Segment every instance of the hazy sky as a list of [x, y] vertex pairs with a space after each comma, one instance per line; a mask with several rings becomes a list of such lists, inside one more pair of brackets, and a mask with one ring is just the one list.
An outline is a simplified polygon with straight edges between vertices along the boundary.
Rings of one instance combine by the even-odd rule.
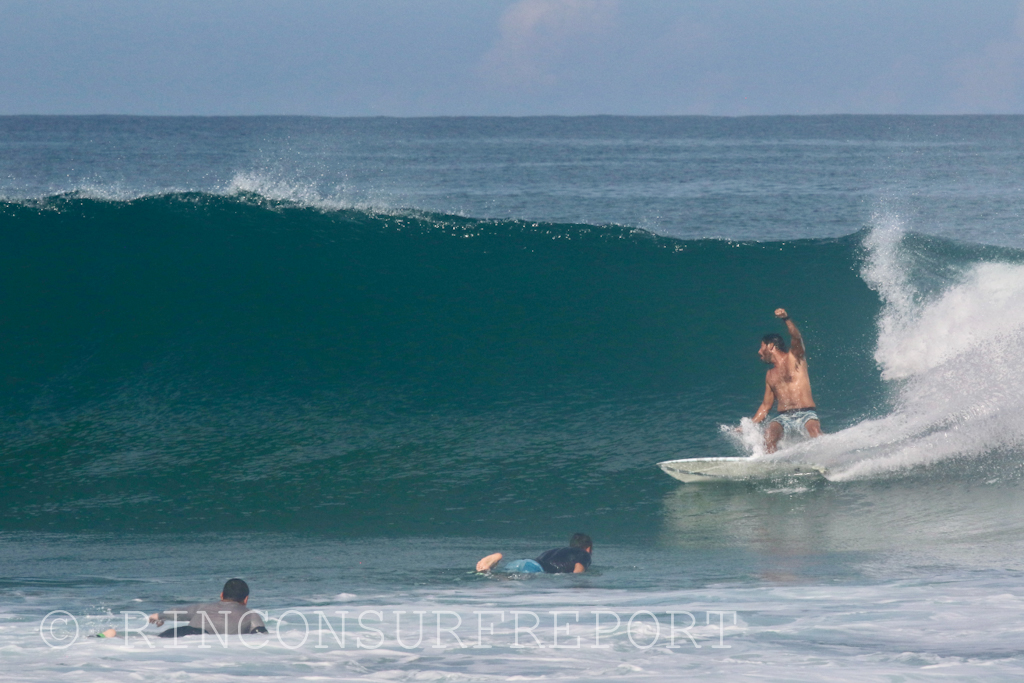
[[342, 116], [617, 114], [1024, 113], [1024, 1], [1011, 0], [475, 0], [0, 0], [0, 114], [300, 114]]

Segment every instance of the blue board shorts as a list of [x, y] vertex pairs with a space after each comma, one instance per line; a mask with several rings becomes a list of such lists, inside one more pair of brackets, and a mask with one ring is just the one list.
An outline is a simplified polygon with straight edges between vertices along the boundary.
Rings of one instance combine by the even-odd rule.
[[510, 573], [541, 573], [544, 571], [541, 565], [533, 559], [520, 559], [508, 563], [502, 567], [502, 571]]
[[791, 437], [795, 436], [808, 437], [809, 435], [806, 428], [806, 422], [819, 419], [814, 409], [799, 409], [781, 412], [770, 420], [769, 423], [774, 422], [778, 423], [784, 428], [784, 437]]

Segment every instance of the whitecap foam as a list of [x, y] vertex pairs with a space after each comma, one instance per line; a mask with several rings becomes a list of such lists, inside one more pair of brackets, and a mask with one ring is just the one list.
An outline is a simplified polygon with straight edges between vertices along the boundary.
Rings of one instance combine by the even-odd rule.
[[926, 298], [919, 293], [908, 275], [914, 255], [906, 250], [903, 226], [896, 215], [877, 216], [874, 228], [864, 241], [869, 254], [861, 273], [866, 283], [878, 292], [884, 306], [878, 321], [878, 340], [875, 354], [883, 379], [891, 382], [893, 410], [882, 418], [866, 420], [848, 429], [790, 448], [776, 456], [784, 459], [809, 460], [829, 468], [832, 479], [863, 478], [932, 464], [955, 457], [973, 457], [1019, 451], [1024, 443], [1024, 423], [1018, 418], [1024, 411], [1024, 395], [1018, 389], [1024, 382], [1024, 266], [1002, 262], [983, 262], [964, 268], [959, 278], [937, 294]]
[[20, 194], [7, 192], [0, 195], [0, 201], [24, 204], [40, 208], [50, 207], [53, 201], [68, 197], [108, 202], [129, 202], [149, 198], [194, 193], [201, 193], [219, 197], [256, 197], [268, 203], [285, 204], [327, 211], [346, 210], [350, 209], [385, 215], [407, 213], [411, 210], [398, 205], [386, 190], [356, 191], [342, 183], [327, 187], [313, 181], [289, 180], [264, 171], [237, 171], [227, 183], [215, 186], [193, 187], [178, 186], [154, 187], [131, 186], [123, 182], [80, 181], [63, 188], [53, 187], [46, 191]]
[[738, 429], [731, 425], [720, 425], [720, 431], [739, 448], [743, 451], [755, 457], [762, 457], [766, 455], [763, 430], [761, 425], [753, 422], [750, 417], [743, 417]]
[[237, 172], [221, 191], [224, 196], [255, 195], [274, 202], [283, 202], [326, 211], [353, 209], [368, 212], [388, 214], [395, 211], [395, 207], [382, 195], [358, 197], [343, 184], [338, 184], [326, 191], [313, 184], [280, 179], [264, 173], [254, 172]]

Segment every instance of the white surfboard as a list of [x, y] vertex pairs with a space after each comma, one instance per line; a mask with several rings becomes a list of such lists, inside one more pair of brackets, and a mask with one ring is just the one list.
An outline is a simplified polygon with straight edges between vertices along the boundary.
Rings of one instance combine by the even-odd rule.
[[819, 479], [827, 476], [825, 468], [804, 463], [785, 462], [757, 457], [713, 457], [683, 459], [660, 462], [658, 466], [668, 474], [678, 480], [688, 483], [785, 479]]

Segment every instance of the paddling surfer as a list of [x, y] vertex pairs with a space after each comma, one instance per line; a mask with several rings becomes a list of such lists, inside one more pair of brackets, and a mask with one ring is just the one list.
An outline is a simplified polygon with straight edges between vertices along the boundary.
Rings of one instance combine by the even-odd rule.
[[[570, 539], [569, 546], [546, 551], [534, 560], [530, 559], [515, 560], [504, 565], [501, 570], [507, 573], [584, 573], [590, 566], [593, 546], [591, 538], [582, 532], [576, 532]], [[476, 565], [476, 572], [488, 572], [495, 568], [503, 558], [503, 553], [495, 553], [482, 558]]]
[[782, 336], [773, 332], [763, 336], [758, 353], [762, 361], [773, 366], [766, 372], [766, 388], [763, 402], [751, 420], [755, 423], [760, 423], [766, 419], [773, 405], [777, 402], [778, 414], [769, 421], [764, 432], [766, 451], [772, 454], [783, 435], [815, 438], [821, 435], [820, 425], [811, 391], [804, 345], [801, 334], [784, 309], [780, 308], [775, 310], [775, 316], [785, 322], [791, 341], [789, 351]]
[[[220, 602], [192, 604], [179, 609], [156, 613], [149, 615], [149, 622], [161, 627], [165, 620], [176, 621], [189, 621], [188, 625], [167, 629], [157, 635], [163, 638], [174, 638], [205, 633], [214, 634], [264, 634], [268, 632], [260, 615], [256, 611], [247, 609], [249, 587], [243, 579], [233, 578], [226, 582], [220, 596]], [[118, 635], [115, 629], [111, 628], [97, 635], [106, 638], [113, 638]]]

